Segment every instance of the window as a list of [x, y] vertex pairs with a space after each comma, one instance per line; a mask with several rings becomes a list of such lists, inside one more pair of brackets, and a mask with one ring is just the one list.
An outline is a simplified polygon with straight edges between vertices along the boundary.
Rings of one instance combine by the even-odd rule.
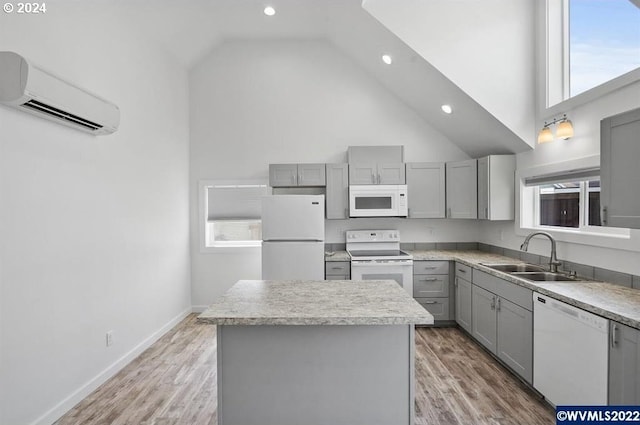
[[640, 66], [640, 3], [629, 0], [569, 0], [569, 32], [569, 98], [626, 73]]
[[525, 185], [533, 189], [530, 193], [533, 198], [532, 204], [534, 209], [532, 226], [537, 227], [554, 227], [567, 229], [592, 231], [594, 227], [600, 227], [600, 184], [598, 168], [588, 168], [552, 174], [529, 177], [525, 179]]
[[546, 26], [547, 108], [586, 92], [592, 93], [577, 104], [616, 89], [640, 79], [640, 0], [546, 0]]
[[203, 248], [220, 247], [235, 247], [260, 246], [262, 237], [261, 208], [261, 197], [268, 194], [268, 188], [266, 182], [220, 181], [205, 181], [200, 183], [200, 191], [203, 222], [202, 230]]
[[540, 226], [552, 226], [578, 229], [591, 226], [600, 226], [600, 179], [591, 180], [575, 181], [539, 185], [535, 192], [537, 208], [536, 224]]

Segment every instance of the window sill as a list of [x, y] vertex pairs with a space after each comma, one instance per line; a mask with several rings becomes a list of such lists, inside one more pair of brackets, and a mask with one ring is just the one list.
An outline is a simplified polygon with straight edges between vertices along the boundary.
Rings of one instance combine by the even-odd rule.
[[256, 252], [260, 251], [262, 246], [261, 241], [256, 242], [244, 243], [235, 243], [231, 242], [227, 243], [217, 243], [213, 245], [207, 246], [201, 246], [200, 251], [201, 254], [217, 254], [232, 253], [237, 254], [251, 252]]
[[532, 232], [543, 231], [550, 233], [558, 242], [562, 242], [592, 246], [600, 248], [607, 248], [637, 252], [640, 251], [640, 246], [637, 235], [630, 229], [604, 228], [602, 232], [591, 232], [583, 230], [579, 230], [561, 229], [556, 227], [542, 226], [520, 226], [516, 225], [515, 233], [519, 236], [525, 237]]

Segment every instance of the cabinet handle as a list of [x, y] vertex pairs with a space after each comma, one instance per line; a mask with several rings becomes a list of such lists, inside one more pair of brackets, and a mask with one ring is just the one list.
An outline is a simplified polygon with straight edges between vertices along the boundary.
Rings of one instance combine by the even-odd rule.
[[487, 219], [488, 219], [488, 207], [485, 207], [484, 218]]
[[602, 209], [602, 224], [606, 226], [608, 221], [608, 209], [605, 205]]
[[380, 172], [379, 174], [378, 172], [377, 181], [378, 179], [378, 184], [380, 184], [381, 180]]
[[407, 213], [407, 217], [410, 218], [411, 216], [411, 210], [412, 209], [408, 208]]
[[447, 211], [447, 218], [451, 218], [452, 214], [451, 212], [451, 208], [449, 207]]
[[332, 267], [332, 270], [342, 270], [343, 268], [344, 267], [335, 266], [337, 267]]
[[457, 289], [458, 285], [458, 278], [456, 277], [454, 283], [454, 285]]
[[614, 349], [618, 341], [617, 340], [617, 329], [618, 329], [616, 324], [613, 324], [611, 330], [611, 347]]
[[496, 310], [499, 311], [501, 310], [501, 298], [499, 297], [497, 297], [497, 305]]
[[291, 175], [291, 180], [292, 184], [295, 184], [296, 182], [296, 175], [294, 174]]
[[301, 184], [302, 180], [302, 175], [300, 174], [298, 174], [298, 184]]
[[424, 278], [424, 281], [437, 281], [438, 279], [434, 277], [432, 278]]
[[372, 183], [375, 184], [376, 182], [376, 175], [372, 173], [371, 175], [372, 179]]
[[464, 269], [459, 269], [461, 268], [457, 269], [458, 271], [462, 273], [466, 273], [467, 271]]
[[424, 304], [437, 304], [437, 301], [426, 301], [424, 302], [422, 303]]
[[431, 266], [427, 266], [429, 267], [424, 267], [425, 270], [433, 270], [437, 268], [438, 267]]
[[491, 310], [495, 310], [496, 308], [496, 300], [494, 296], [492, 296], [491, 303], [490, 308], [491, 306]]
[[344, 211], [344, 217], [347, 218], [349, 217], [348, 208], [345, 208]]

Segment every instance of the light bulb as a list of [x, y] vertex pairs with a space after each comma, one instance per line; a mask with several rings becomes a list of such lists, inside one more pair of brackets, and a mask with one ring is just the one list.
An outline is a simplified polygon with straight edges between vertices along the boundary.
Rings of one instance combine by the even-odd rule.
[[444, 113], [449, 114], [453, 113], [451, 112], [453, 111], [451, 106], [447, 104], [443, 104], [441, 107], [441, 109]]
[[276, 11], [275, 10], [272, 6], [268, 6], [264, 8], [264, 14], [268, 16], [272, 16], [275, 15]]
[[539, 144], [551, 142], [555, 139], [554, 138], [553, 133], [549, 127], [546, 126], [539, 132], [537, 141], [538, 143]]
[[386, 64], [388, 65], [392, 64], [393, 60], [391, 56], [387, 54], [383, 54], [385, 55], [382, 55], [382, 61]]
[[570, 120], [565, 119], [565, 120], [560, 122], [557, 127], [556, 134], [557, 137], [561, 139], [566, 140], [574, 136], [574, 130], [572, 124]]

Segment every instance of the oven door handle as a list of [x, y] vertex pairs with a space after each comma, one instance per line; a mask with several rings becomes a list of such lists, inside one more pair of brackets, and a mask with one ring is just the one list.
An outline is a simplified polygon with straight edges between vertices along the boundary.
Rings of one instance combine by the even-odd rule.
[[378, 267], [401, 266], [413, 266], [413, 260], [406, 260], [390, 261], [380, 262], [376, 261], [352, 260], [351, 262], [351, 266], [369, 267]]

